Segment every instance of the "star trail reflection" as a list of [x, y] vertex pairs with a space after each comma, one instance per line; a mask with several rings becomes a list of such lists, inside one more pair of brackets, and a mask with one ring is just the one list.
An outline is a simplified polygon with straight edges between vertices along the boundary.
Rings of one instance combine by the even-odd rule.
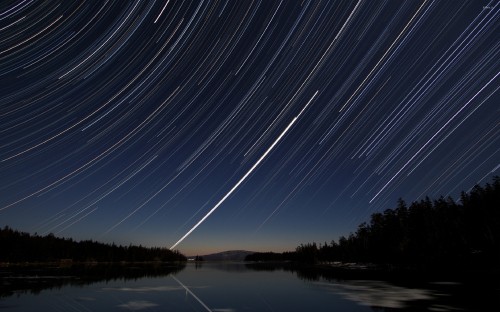
[[499, 1], [295, 1], [107, 1], [95, 2], [73, 1], [3, 1], [0, 7], [0, 223], [28, 232], [55, 233], [80, 239], [98, 238], [124, 244], [179, 245], [188, 252], [233, 248], [275, 250], [292, 248], [301, 242], [329, 240], [350, 231], [373, 212], [392, 208], [398, 196], [410, 202], [424, 197], [453, 196], [498, 174], [499, 145]]

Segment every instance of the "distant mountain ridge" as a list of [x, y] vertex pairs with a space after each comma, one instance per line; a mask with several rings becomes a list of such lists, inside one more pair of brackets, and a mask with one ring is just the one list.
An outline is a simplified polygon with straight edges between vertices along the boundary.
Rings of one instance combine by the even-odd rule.
[[[243, 261], [247, 255], [256, 253], [252, 251], [240, 250], [228, 250], [230, 251], [225, 251], [206, 255], [202, 255], [204, 261]], [[189, 259], [195, 258], [194, 256], [188, 258], [191, 258]]]

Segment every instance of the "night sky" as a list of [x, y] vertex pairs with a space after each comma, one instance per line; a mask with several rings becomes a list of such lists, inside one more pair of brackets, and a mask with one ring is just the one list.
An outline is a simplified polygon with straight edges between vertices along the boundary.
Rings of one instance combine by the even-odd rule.
[[394, 207], [401, 196], [406, 202], [449, 195], [457, 199], [461, 191], [486, 182], [499, 173], [500, 122], [500, 78], [499, 1], [396, 1], [266, 1], [0, 1], [0, 225], [38, 234], [148, 246], [173, 247], [188, 255], [234, 249], [288, 251], [301, 243], [329, 241], [348, 234], [373, 213]]

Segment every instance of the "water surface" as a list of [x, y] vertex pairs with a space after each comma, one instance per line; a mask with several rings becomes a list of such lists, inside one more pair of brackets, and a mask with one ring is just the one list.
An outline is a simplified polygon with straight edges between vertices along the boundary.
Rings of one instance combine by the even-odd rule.
[[46, 275], [51, 272], [46, 270], [28, 276], [3, 270], [0, 306], [1, 311], [221, 311], [419, 311], [498, 311], [500, 293], [496, 287], [483, 288], [479, 285], [469, 285], [455, 281], [439, 281], [412, 283], [391, 282], [380, 280], [337, 278], [303, 270], [292, 270], [280, 267], [257, 267], [240, 263], [208, 263], [198, 264], [191, 263], [179, 268], [165, 267], [144, 268], [128, 267], [81, 270], [78, 275], [69, 271], [64, 274]]

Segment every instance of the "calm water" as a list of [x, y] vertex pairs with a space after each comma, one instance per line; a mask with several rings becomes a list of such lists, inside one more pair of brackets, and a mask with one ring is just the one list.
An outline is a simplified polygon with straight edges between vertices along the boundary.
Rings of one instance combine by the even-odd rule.
[[73, 275], [52, 276], [46, 271], [39, 271], [34, 278], [19, 275], [12, 279], [12, 272], [2, 271], [0, 295], [0, 310], [5, 311], [220, 311], [417, 311], [498, 311], [500, 293], [497, 287], [483, 288], [479, 285], [466, 285], [462, 283], [441, 281], [423, 282], [411, 286], [377, 280], [341, 280], [315, 273], [291, 271], [278, 268], [256, 268], [240, 263], [204, 263], [201, 267], [191, 263], [182, 269], [162, 269], [144, 270], [137, 268], [105, 269], [86, 273], [84, 278]]

